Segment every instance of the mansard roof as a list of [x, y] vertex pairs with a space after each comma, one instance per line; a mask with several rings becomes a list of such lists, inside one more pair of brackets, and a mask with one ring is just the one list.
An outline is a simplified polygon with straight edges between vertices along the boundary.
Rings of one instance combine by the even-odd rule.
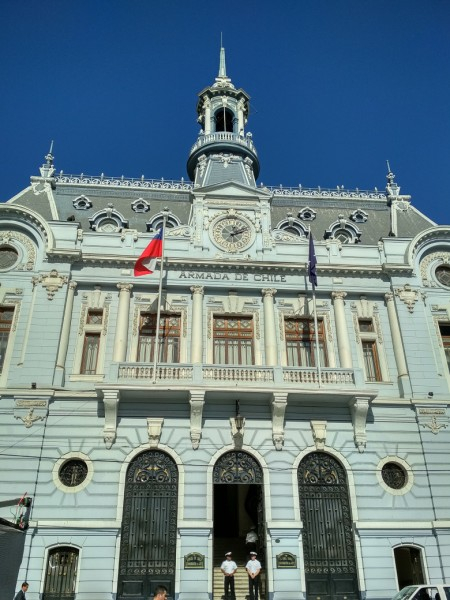
[[[204, 187], [195, 187], [191, 182], [97, 177], [59, 175], [53, 178], [32, 178], [32, 185], [7, 202], [29, 208], [48, 221], [75, 221], [86, 231], [92, 228], [92, 217], [102, 211], [118, 213], [129, 229], [145, 232], [154, 217], [165, 208], [169, 209], [180, 224], [189, 224], [192, 204], [196, 195], [220, 199], [225, 198], [236, 203], [235, 209], [239, 210], [239, 201], [244, 203], [250, 200], [257, 202], [263, 200], [271, 204], [271, 230], [288, 218], [303, 222], [302, 209], [309, 208], [315, 215], [303, 223], [310, 228], [316, 241], [328, 238], [330, 227], [338, 221], [351, 230], [359, 231], [357, 242], [363, 245], [376, 245], [380, 239], [392, 235], [392, 209], [386, 192], [351, 190], [331, 190], [317, 189], [254, 187], [240, 181], [229, 180]], [[406, 201], [396, 209], [396, 237], [411, 238], [436, 224]], [[354, 223], [354, 212], [361, 211], [365, 218]], [[139, 210], [139, 199], [146, 210]]]

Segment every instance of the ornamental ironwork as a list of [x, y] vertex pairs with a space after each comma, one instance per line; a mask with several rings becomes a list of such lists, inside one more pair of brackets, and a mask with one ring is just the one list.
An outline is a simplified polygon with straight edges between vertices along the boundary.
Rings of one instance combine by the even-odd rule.
[[230, 451], [220, 457], [214, 466], [213, 481], [214, 484], [263, 484], [263, 473], [261, 467], [255, 459], [250, 455], [241, 451]]
[[305, 574], [356, 574], [355, 552], [346, 475], [343, 468], [336, 459], [322, 452], [316, 452], [308, 455], [301, 463], [298, 470], [298, 480], [301, 515], [304, 526], [303, 531], [303, 542]]
[[58, 547], [49, 551], [43, 595], [42, 596], [43, 600], [73, 600], [75, 597], [75, 588], [76, 584], [79, 552], [78, 549], [67, 547]]
[[404, 470], [401, 466], [396, 463], [392, 462], [388, 462], [383, 465], [381, 472], [382, 478], [385, 484], [389, 487], [393, 489], [400, 490], [406, 485], [407, 481], [407, 476]]
[[127, 472], [124, 499], [124, 506], [121, 537], [118, 590], [117, 596], [118, 600], [128, 597], [131, 593], [147, 597], [157, 584], [164, 580], [170, 588], [174, 586], [176, 562], [177, 511], [178, 495], [178, 470], [172, 458], [163, 452], [155, 449], [141, 453], [131, 463]]
[[60, 480], [65, 486], [70, 487], [75, 487], [79, 485], [84, 482], [86, 478], [88, 473], [88, 469], [87, 465], [83, 460], [77, 459], [72, 459], [65, 462], [61, 467], [58, 474]]

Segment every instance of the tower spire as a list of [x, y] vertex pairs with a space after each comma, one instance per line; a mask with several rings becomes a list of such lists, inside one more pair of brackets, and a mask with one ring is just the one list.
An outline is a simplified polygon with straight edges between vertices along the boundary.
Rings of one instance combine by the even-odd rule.
[[222, 39], [221, 41], [220, 56], [218, 77], [221, 78], [225, 78], [227, 77], [226, 72], [226, 64], [225, 53], [225, 49], [222, 45]]

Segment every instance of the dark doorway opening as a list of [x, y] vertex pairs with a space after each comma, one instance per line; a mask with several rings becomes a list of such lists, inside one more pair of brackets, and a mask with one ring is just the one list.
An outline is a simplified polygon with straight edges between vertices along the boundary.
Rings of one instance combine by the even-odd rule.
[[394, 555], [399, 589], [409, 585], [416, 585], [425, 584], [422, 563], [421, 550], [415, 547], [407, 546], [394, 548]]

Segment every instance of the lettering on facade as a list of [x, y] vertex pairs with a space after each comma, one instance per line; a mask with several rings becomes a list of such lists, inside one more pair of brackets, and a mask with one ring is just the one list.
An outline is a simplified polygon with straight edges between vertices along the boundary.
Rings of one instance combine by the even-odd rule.
[[445, 415], [445, 409], [440, 409], [424, 408], [420, 408], [419, 410], [419, 414], [430, 415]]
[[30, 408], [47, 407], [47, 401], [45, 400], [16, 400], [15, 405], [17, 407], [25, 407]]
[[276, 567], [279, 569], [293, 569], [297, 568], [297, 557], [291, 553], [285, 552], [276, 556]]
[[184, 569], [205, 569], [205, 556], [199, 553], [194, 552], [194, 553], [187, 554], [184, 558]]
[[185, 271], [181, 271], [179, 278], [182, 279], [208, 280], [225, 281], [239, 281], [260, 282], [283, 283], [287, 282], [286, 276], [278, 274], [267, 274], [257, 273], [253, 274], [245, 273], [213, 273], [207, 272]]

